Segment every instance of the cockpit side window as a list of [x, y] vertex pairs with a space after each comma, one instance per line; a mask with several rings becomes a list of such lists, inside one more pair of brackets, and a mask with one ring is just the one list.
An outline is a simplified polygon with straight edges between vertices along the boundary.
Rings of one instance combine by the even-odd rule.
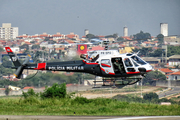
[[132, 56], [131, 58], [136, 62], [139, 64], [143, 65], [147, 63], [145, 62], [140, 58], [136, 56]]
[[127, 68], [128, 67], [132, 67], [133, 66], [129, 59], [130, 58], [126, 58], [125, 57], [124, 62]]
[[133, 63], [136, 67], [139, 66], [137, 63], [132, 60]]

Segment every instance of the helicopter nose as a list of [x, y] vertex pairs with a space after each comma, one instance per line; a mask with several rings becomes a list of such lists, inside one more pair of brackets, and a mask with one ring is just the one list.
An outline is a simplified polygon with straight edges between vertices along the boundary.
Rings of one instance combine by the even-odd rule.
[[154, 70], [152, 66], [149, 64], [147, 68], [147, 71], [153, 71]]
[[146, 73], [146, 69], [143, 67], [137, 69], [141, 72], [139, 73]]

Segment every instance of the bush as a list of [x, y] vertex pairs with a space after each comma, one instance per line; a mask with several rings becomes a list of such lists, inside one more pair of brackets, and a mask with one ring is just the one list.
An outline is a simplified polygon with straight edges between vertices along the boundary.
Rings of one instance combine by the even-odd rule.
[[39, 95], [39, 93], [35, 93], [33, 89], [28, 89], [27, 93], [26, 91], [25, 93], [24, 90], [22, 95], [25, 99], [29, 97], [38, 97]]
[[159, 99], [157, 94], [152, 92], [151, 93], [145, 94], [143, 97], [144, 100], [152, 101], [150, 100], [154, 99]]
[[54, 86], [47, 88], [47, 86], [42, 94], [41, 92], [41, 98], [44, 98], [42, 99], [47, 98], [65, 98], [67, 93], [66, 90], [66, 84], [64, 83], [60, 85], [56, 83], [54, 84], [52, 85]]
[[5, 90], [5, 94], [8, 96], [11, 90], [10, 88], [9, 90], [8, 86]]
[[86, 104], [87, 104], [91, 102], [91, 100], [83, 97], [79, 97], [77, 96], [72, 102], [72, 104], [78, 103], [79, 104], [83, 104], [81, 105]]
[[29, 104], [30, 105], [37, 104], [41, 103], [40, 102], [39, 98], [38, 100], [37, 97], [33, 96], [30, 96], [24, 99], [25, 100], [20, 99], [20, 104]]

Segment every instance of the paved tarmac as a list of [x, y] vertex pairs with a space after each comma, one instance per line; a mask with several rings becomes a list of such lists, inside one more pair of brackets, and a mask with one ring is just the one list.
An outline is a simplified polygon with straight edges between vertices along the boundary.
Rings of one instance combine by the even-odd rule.
[[176, 94], [180, 93], [180, 87], [172, 87], [172, 89], [168, 91], [163, 92], [159, 94], [159, 98], [161, 98], [175, 94]]
[[130, 116], [24, 116], [8, 115], [0, 115], [0, 120], [180, 120], [180, 116], [134, 116], [136, 117]]

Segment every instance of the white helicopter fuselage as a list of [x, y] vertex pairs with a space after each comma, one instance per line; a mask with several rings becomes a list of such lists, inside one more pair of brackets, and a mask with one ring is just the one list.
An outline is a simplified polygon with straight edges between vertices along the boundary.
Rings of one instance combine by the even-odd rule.
[[[125, 77], [137, 75], [143, 75], [147, 73], [145, 72], [149, 72], [153, 70], [152, 66], [150, 64], [143, 60], [135, 54], [128, 54], [130, 53], [124, 54], [118, 54], [120, 53], [116, 50], [100, 50], [98, 51], [94, 51], [88, 52], [88, 60], [85, 61], [93, 63], [91, 62], [98, 63], [100, 66], [100, 68], [103, 72], [104, 70], [103, 76], [107, 76], [111, 75], [115, 77]], [[119, 66], [117, 66], [116, 62], [120, 63], [119, 64]]]

